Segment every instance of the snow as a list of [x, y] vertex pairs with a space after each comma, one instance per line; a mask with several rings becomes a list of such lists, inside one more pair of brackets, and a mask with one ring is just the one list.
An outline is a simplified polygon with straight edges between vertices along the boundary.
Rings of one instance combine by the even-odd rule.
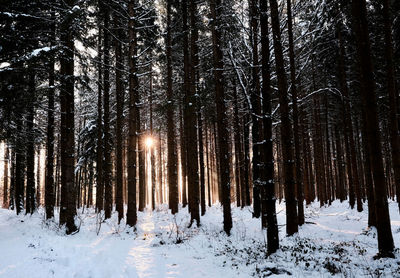
[[51, 48], [49, 47], [41, 47], [43, 48], [39, 48], [32, 51], [30, 55], [32, 57], [38, 56], [41, 52], [47, 52], [51, 50]]
[[[251, 218], [251, 208], [242, 209], [233, 207], [233, 227], [231, 236], [227, 237], [222, 230], [222, 208], [218, 205], [208, 208], [206, 215], [201, 218], [201, 227], [188, 228], [190, 217], [186, 209], [182, 209], [176, 216], [172, 216], [165, 205], [159, 206], [156, 211], [139, 212], [137, 230], [126, 227], [124, 221], [118, 226], [116, 212], [111, 218], [100, 225], [100, 217], [91, 209], [79, 212], [76, 221], [81, 230], [75, 235], [66, 236], [61, 228], [55, 222], [45, 223], [43, 209], [33, 215], [24, 215], [16, 216], [14, 211], [0, 209], [0, 277], [174, 277], [265, 277], [276, 274], [280, 277], [364, 277], [400, 277], [400, 251], [396, 248], [395, 259], [372, 260], [377, 251], [376, 231], [366, 229], [368, 216], [366, 211], [359, 213], [355, 210], [349, 210], [348, 203], [335, 201], [332, 206], [320, 208], [318, 203], [314, 203], [305, 209], [307, 223], [300, 228], [299, 233], [292, 237], [285, 237], [285, 203], [277, 204], [277, 215], [280, 228], [280, 250], [270, 257], [266, 257], [265, 235], [260, 229], [260, 220]], [[400, 247], [400, 218], [396, 203], [390, 202], [393, 235], [396, 247]]]

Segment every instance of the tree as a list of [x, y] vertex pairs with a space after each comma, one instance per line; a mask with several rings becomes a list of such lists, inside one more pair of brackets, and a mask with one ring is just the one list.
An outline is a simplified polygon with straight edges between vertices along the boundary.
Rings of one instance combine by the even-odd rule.
[[284, 176], [285, 191], [286, 211], [286, 232], [289, 236], [299, 231], [298, 230], [297, 201], [295, 196], [294, 179], [294, 160], [292, 146], [292, 137], [293, 135], [289, 115], [289, 111], [287, 95], [287, 82], [285, 70], [281, 40], [281, 34], [279, 20], [277, 0], [270, 0], [271, 18], [271, 22], [273, 34], [273, 41], [275, 56], [276, 71], [278, 79], [279, 101], [280, 105], [281, 125], [281, 131], [282, 153]]
[[[55, 200], [54, 187], [54, 131], [55, 120], [54, 118], [55, 100], [55, 71], [54, 67], [55, 65], [55, 61], [54, 57], [51, 57], [48, 65], [49, 69], [49, 88], [47, 94], [48, 101], [47, 122], [47, 135], [46, 148], [47, 152], [46, 157], [46, 169], [45, 192], [45, 199], [46, 215], [46, 219], [50, 219], [54, 217], [54, 204]], [[53, 21], [51, 28], [51, 38], [52, 44], [54, 44], [56, 27]], [[52, 19], [55, 20], [55, 13], [56, 12], [52, 11], [51, 16]]]
[[288, 31], [289, 45], [290, 74], [291, 84], [290, 90], [292, 95], [293, 109], [293, 133], [294, 139], [295, 161], [295, 180], [297, 192], [298, 210], [298, 224], [300, 225], [304, 224], [304, 204], [302, 173], [300, 153], [300, 144], [299, 123], [297, 99], [297, 87], [295, 58], [294, 41], [293, 35], [292, 8], [291, 0], [287, 0]]
[[190, 33], [191, 37], [190, 44], [190, 54], [189, 51], [189, 43], [188, 38], [189, 36], [187, 20], [187, 15], [188, 11], [186, 1], [182, 1], [183, 21], [183, 29], [185, 33], [184, 38], [184, 87], [185, 97], [184, 110], [186, 139], [187, 155], [188, 158], [195, 159], [196, 163], [188, 163], [187, 168], [189, 195], [189, 207], [191, 215], [191, 225], [195, 220], [198, 227], [200, 224], [199, 201], [199, 180], [198, 153], [197, 144], [196, 113], [196, 66], [198, 65], [197, 58], [197, 36], [196, 17], [196, 11], [197, 9], [194, 0], [191, 0], [189, 13], [190, 17]]
[[61, 112], [61, 194], [60, 225], [66, 225], [66, 234], [74, 233], [77, 229], [74, 220], [76, 215], [75, 196], [75, 186], [74, 182], [75, 176], [74, 169], [75, 171], [74, 150], [75, 146], [74, 125], [74, 40], [74, 18], [79, 9], [76, 5], [76, 0], [67, 0], [64, 7], [67, 12], [62, 19], [60, 27], [60, 41], [63, 47], [64, 52], [60, 59], [60, 69], [61, 79], [60, 90]]
[[137, 106], [138, 96], [137, 89], [138, 91], [138, 84], [136, 62], [137, 45], [136, 30], [136, 15], [135, 10], [136, 0], [130, 0], [128, 3], [128, 8], [129, 20], [128, 24], [129, 32], [129, 101], [129, 116], [128, 153], [128, 196], [127, 219], [126, 225], [135, 226], [137, 221], [136, 202], [136, 172], [137, 150], [136, 152], [137, 144], [137, 118], [138, 110]]
[[399, 210], [400, 210], [400, 144], [398, 120], [396, 103], [398, 103], [398, 94], [396, 88], [395, 73], [393, 55], [393, 45], [392, 34], [391, 21], [390, 4], [388, 0], [384, 0], [383, 5], [382, 14], [384, 21], [385, 53], [386, 67], [387, 89], [389, 97], [389, 106], [390, 113], [389, 117], [390, 133], [391, 153], [393, 162], [394, 177], [394, 181], [396, 189], [396, 193]]
[[171, 34], [172, 30], [171, 23], [171, 0], [166, 0], [167, 15], [166, 46], [167, 70], [167, 75], [166, 79], [167, 87], [167, 144], [168, 151], [167, 164], [168, 179], [169, 193], [169, 205], [172, 214], [178, 213], [178, 201], [177, 158], [176, 136], [175, 132], [174, 111], [173, 95], [172, 80], [172, 47]]
[[9, 194], [9, 187], [8, 189], [9, 183], [9, 173], [8, 175], [9, 169], [9, 164], [10, 156], [9, 149], [7, 145], [5, 145], [4, 160], [4, 166], [3, 185], [3, 202], [2, 207], [5, 208], [9, 208], [9, 202], [8, 198]]
[[97, 100], [97, 144], [96, 171], [97, 175], [96, 182], [96, 209], [99, 213], [103, 210], [104, 206], [104, 184], [103, 175], [104, 171], [103, 166], [103, 112], [102, 105], [103, 99], [102, 94], [103, 86], [102, 82], [103, 64], [102, 38], [103, 31], [100, 25], [101, 20], [101, 14], [100, 3], [99, 1], [98, 32], [98, 53], [97, 57], [98, 69], [98, 84], [97, 93], [98, 91]]
[[123, 165], [123, 122], [124, 118], [123, 114], [124, 104], [123, 75], [124, 65], [122, 53], [122, 24], [119, 16], [115, 11], [114, 18], [114, 23], [116, 30], [116, 39], [114, 40], [115, 46], [115, 83], [116, 105], [117, 114], [116, 117], [116, 131], [115, 135], [116, 139], [116, 154], [115, 158], [116, 166], [116, 210], [118, 213], [118, 220], [119, 224], [124, 215], [123, 185], [123, 174], [124, 170]]
[[212, 36], [213, 46], [214, 68], [213, 68], [215, 87], [215, 97], [217, 112], [218, 145], [219, 149], [219, 155], [220, 171], [222, 194], [222, 200], [224, 220], [224, 230], [229, 236], [232, 226], [231, 206], [230, 197], [230, 190], [229, 157], [228, 159], [229, 148], [227, 140], [228, 136], [226, 113], [226, 108], [224, 92], [224, 83], [223, 72], [224, 68], [223, 57], [223, 53], [221, 47], [222, 39], [220, 27], [221, 13], [221, 0], [210, 0], [210, 6], [212, 22]]
[[260, 5], [261, 44], [262, 64], [262, 76], [263, 84], [262, 88], [263, 106], [263, 147], [264, 179], [264, 183], [261, 189], [262, 225], [263, 228], [267, 228], [267, 235], [268, 253], [270, 254], [275, 252], [279, 247], [279, 237], [276, 213], [275, 183], [274, 180], [274, 160], [272, 134], [272, 110], [271, 106], [272, 98], [272, 92], [270, 84], [270, 49], [268, 21], [268, 5], [267, 0], [261, 0]]
[[103, 27], [103, 61], [104, 65], [103, 74], [103, 103], [104, 107], [103, 112], [103, 131], [104, 135], [103, 140], [104, 148], [103, 146], [104, 156], [103, 164], [104, 170], [103, 169], [104, 189], [104, 203], [105, 219], [111, 218], [112, 206], [112, 180], [111, 173], [112, 169], [111, 164], [112, 164], [111, 157], [111, 145], [110, 122], [110, 77], [110, 32], [109, 30], [110, 26], [109, 22], [110, 18], [108, 7], [104, 7], [103, 16], [104, 16]]
[[375, 191], [375, 200], [377, 217], [378, 247], [379, 250], [378, 257], [394, 257], [393, 252], [394, 246], [390, 223], [390, 219], [385, 182], [385, 178], [382, 155], [381, 139], [379, 127], [375, 89], [376, 84], [374, 79], [371, 59], [370, 40], [368, 31], [367, 12], [365, 0], [352, 0], [352, 15], [354, 30], [354, 34], [356, 38], [356, 43], [359, 67], [360, 71], [361, 93], [361, 97], [364, 109], [366, 111], [366, 128], [368, 139], [371, 165]]

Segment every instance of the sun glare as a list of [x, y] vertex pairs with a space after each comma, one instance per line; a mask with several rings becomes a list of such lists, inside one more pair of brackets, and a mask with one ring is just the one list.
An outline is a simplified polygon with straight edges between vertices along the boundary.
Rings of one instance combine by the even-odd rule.
[[145, 140], [145, 144], [147, 148], [151, 148], [154, 144], [154, 141], [152, 137], [146, 137]]

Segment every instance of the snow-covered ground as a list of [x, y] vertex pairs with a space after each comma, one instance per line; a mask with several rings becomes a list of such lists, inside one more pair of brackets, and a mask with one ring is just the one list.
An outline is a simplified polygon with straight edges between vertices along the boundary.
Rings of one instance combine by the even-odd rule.
[[176, 216], [169, 215], [167, 207], [161, 205], [156, 212], [139, 213], [137, 230], [127, 229], [124, 223], [117, 225], [116, 216], [99, 225], [101, 221], [92, 210], [80, 212], [76, 222], [80, 225], [80, 232], [74, 235], [66, 236], [56, 223], [45, 223], [42, 210], [32, 216], [16, 216], [14, 211], [0, 209], [0, 277], [41, 277], [106, 277], [252, 277], [264, 277], [277, 275], [295, 277], [330, 277], [334, 274], [338, 277], [400, 277], [400, 217], [395, 203], [390, 203], [392, 229], [396, 247], [395, 259], [372, 260], [377, 251], [377, 243], [375, 230], [367, 230], [367, 212], [358, 213], [354, 210], [350, 210], [347, 203], [334, 202], [330, 207], [319, 208], [319, 203], [314, 203], [305, 210], [307, 223], [301, 227], [298, 234], [290, 238], [285, 238], [285, 209], [283, 203], [278, 205], [278, 222], [280, 226], [281, 249], [274, 255], [266, 257], [265, 237], [260, 228], [260, 220], [252, 219], [250, 208], [241, 209], [233, 208], [233, 217], [234, 223], [231, 237], [227, 237], [222, 231], [222, 211], [220, 206], [209, 207], [205, 216], [201, 218], [202, 224], [199, 228], [188, 228], [189, 216], [185, 208]]

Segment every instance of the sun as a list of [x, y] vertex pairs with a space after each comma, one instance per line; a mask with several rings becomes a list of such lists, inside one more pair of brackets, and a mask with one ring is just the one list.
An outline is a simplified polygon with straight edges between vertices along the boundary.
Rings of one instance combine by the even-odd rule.
[[149, 136], [145, 138], [145, 144], [147, 148], [151, 148], [154, 144], [154, 139], [151, 137]]

